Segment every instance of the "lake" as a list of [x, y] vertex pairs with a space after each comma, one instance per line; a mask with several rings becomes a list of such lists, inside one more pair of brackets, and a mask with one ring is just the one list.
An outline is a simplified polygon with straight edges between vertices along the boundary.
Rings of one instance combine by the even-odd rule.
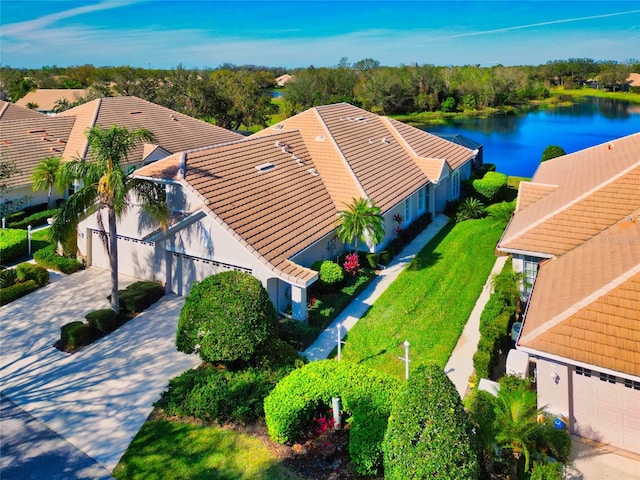
[[484, 151], [484, 163], [495, 163], [498, 171], [511, 175], [529, 177], [533, 175], [540, 162], [543, 150], [549, 145], [560, 145], [568, 154], [577, 151], [640, 131], [640, 105], [616, 100], [588, 97], [570, 106], [543, 110], [536, 110], [523, 114], [513, 114], [493, 116], [488, 118], [470, 118], [451, 121], [442, 125], [426, 125], [420, 128], [435, 134], [462, 134], [482, 144]]

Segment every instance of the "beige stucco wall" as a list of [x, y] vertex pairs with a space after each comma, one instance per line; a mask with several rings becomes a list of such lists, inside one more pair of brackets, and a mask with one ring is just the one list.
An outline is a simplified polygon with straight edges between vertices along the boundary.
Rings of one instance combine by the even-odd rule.
[[571, 369], [567, 365], [539, 358], [536, 363], [537, 373], [536, 377], [537, 383], [538, 407], [543, 409], [548, 413], [552, 415], [560, 415], [570, 419]]

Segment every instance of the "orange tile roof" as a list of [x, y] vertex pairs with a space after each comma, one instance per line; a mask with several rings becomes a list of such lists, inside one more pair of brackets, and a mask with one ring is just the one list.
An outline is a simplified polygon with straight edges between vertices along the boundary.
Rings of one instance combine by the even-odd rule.
[[41, 160], [51, 157], [62, 157], [64, 151], [75, 120], [74, 118], [50, 117], [43, 115], [41, 117], [22, 120], [3, 121], [0, 125], [0, 157], [5, 161], [14, 161], [19, 173], [11, 176], [7, 183], [8, 187], [13, 188], [22, 186], [31, 185], [30, 177], [35, 167]]
[[[145, 128], [155, 135], [155, 143], [167, 152], [172, 153], [237, 140], [245, 137], [239, 134], [196, 119], [136, 97], [109, 97], [95, 100], [63, 112], [57, 116], [74, 116], [78, 118], [69, 143], [69, 148], [65, 155], [66, 159], [82, 157], [86, 154], [87, 144], [85, 131], [95, 125], [107, 128], [113, 125], [123, 126], [129, 129]], [[129, 155], [129, 164], [140, 164], [144, 159], [144, 152], [149, 148], [139, 144]]]
[[268, 135], [253, 136], [239, 141], [177, 154], [136, 170], [136, 175], [146, 177], [180, 179], [180, 165], [186, 165], [183, 183], [196, 192], [205, 200], [205, 207], [211, 215], [264, 264], [278, 275], [295, 284], [304, 285], [316, 278], [316, 272], [296, 264], [290, 260], [294, 255], [334, 231], [337, 211], [320, 175], [299, 131], [287, 131]]
[[0, 121], [20, 120], [34, 118], [41, 118], [45, 116], [45, 115], [33, 110], [28, 109], [17, 106], [9, 102], [1, 101], [0, 99]]
[[75, 102], [81, 97], [85, 96], [86, 91], [82, 89], [38, 89], [28, 93], [23, 97], [15, 102], [15, 104], [21, 107], [25, 107], [30, 103], [38, 105], [35, 109], [45, 111], [52, 111], [56, 105], [57, 102], [61, 100], [66, 100], [71, 103]]

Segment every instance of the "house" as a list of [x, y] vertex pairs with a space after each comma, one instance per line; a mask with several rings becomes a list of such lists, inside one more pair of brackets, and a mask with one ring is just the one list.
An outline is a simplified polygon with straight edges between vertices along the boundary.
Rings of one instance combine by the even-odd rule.
[[287, 82], [288, 82], [294, 78], [295, 77], [289, 74], [284, 74], [276, 78], [276, 82], [277, 86], [281, 87], [285, 86]]
[[516, 211], [498, 245], [500, 251], [513, 255], [514, 270], [525, 272], [528, 302], [516, 348], [526, 353], [535, 364], [538, 404], [552, 414], [567, 418], [572, 433], [640, 454], [640, 133], [632, 135], [542, 163], [531, 180], [520, 184]]
[[38, 89], [28, 93], [23, 97], [16, 101], [15, 104], [20, 107], [32, 109], [38, 112], [46, 114], [53, 114], [59, 101], [65, 101], [69, 103], [74, 103], [80, 98], [86, 95], [85, 89]]
[[[292, 317], [301, 320], [307, 317], [307, 289], [318, 277], [310, 267], [318, 259], [335, 259], [345, 248], [335, 236], [337, 214], [356, 198], [372, 200], [384, 213], [387, 235], [381, 244], [362, 246], [372, 251], [381, 250], [394, 236], [393, 215], [402, 214], [406, 225], [427, 211], [433, 214], [443, 209], [446, 201], [459, 197], [461, 180], [471, 176], [471, 165], [477, 152], [393, 120], [375, 115], [348, 104], [343, 103], [313, 108], [246, 138], [176, 153], [137, 169], [133, 175], [165, 185], [169, 206], [173, 216], [170, 227], [163, 232], [147, 222], [138, 209], [132, 208], [118, 224], [120, 272], [134, 276], [165, 282], [168, 290], [185, 296], [192, 283], [220, 271], [232, 269], [251, 273], [261, 280], [279, 312], [286, 313], [290, 308]], [[98, 239], [98, 227], [94, 216], [79, 225], [78, 245], [88, 264], [108, 268], [108, 260]]]
[[20, 107], [12, 103], [0, 100], [0, 121], [17, 120], [36, 118], [42, 118], [44, 115], [36, 111]]
[[[142, 165], [179, 151], [243, 138], [241, 135], [179, 113], [136, 97], [110, 97], [91, 101], [61, 113], [53, 117], [44, 115], [9, 104], [2, 105], [2, 112], [6, 112], [0, 122], [0, 154], [3, 161], [14, 162], [20, 172], [10, 178], [7, 185], [10, 189], [2, 201], [10, 201], [27, 196], [32, 197], [30, 204], [46, 203], [46, 192], [33, 192], [30, 177], [37, 164], [47, 157], [57, 156], [65, 160], [87, 158], [88, 145], [85, 131], [94, 126], [108, 127], [115, 124], [131, 129], [145, 128], [153, 133], [155, 138], [153, 144], [140, 145], [130, 154], [128, 166]], [[5, 116], [11, 118], [25, 118], [4, 121]]]

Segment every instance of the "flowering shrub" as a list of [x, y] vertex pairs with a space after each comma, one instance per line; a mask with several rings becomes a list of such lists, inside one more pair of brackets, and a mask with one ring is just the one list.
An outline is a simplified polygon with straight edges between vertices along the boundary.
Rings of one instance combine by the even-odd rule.
[[359, 262], [357, 253], [353, 253], [349, 254], [345, 257], [345, 261], [343, 265], [344, 269], [350, 274], [355, 276], [359, 271]]
[[311, 435], [313, 439], [320, 436], [326, 432], [334, 429], [335, 424], [334, 420], [332, 416], [332, 411], [329, 411], [329, 418], [324, 415], [320, 415], [317, 417], [313, 416], [312, 420]]

